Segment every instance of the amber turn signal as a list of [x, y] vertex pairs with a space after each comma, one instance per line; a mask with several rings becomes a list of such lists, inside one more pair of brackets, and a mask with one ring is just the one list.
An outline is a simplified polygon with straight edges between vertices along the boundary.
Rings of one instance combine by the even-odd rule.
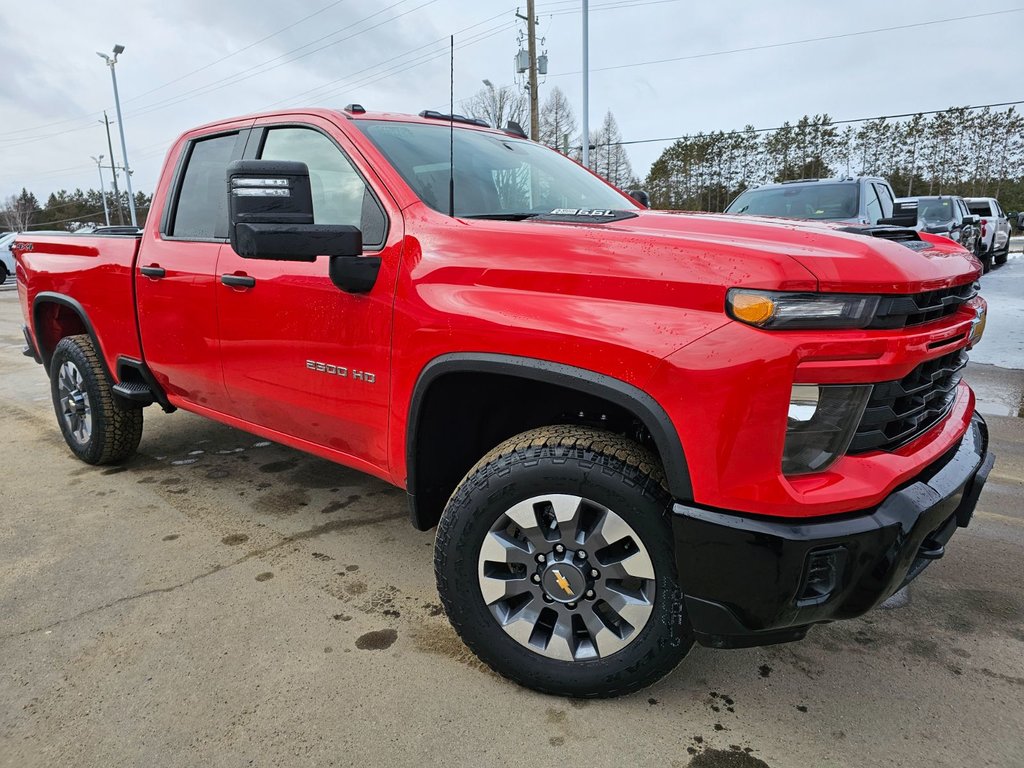
[[737, 319], [753, 325], [761, 325], [770, 319], [774, 313], [775, 303], [771, 297], [762, 294], [742, 293], [737, 292], [732, 297], [731, 307], [733, 316]]

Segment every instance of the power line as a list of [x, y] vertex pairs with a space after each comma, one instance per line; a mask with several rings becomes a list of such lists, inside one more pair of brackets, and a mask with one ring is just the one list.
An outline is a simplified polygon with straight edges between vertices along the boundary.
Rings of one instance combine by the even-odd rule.
[[323, 13], [341, 4], [344, 0], [336, 0], [317, 11], [307, 15], [288, 25], [280, 28], [268, 35], [231, 52], [211, 62], [142, 93], [136, 95], [125, 101], [134, 101], [208, 69], [258, 45]]
[[[950, 18], [913, 23], [805, 39], [697, 54], [589, 69], [591, 73], [691, 60], [786, 47], [816, 42], [842, 39], [892, 31], [902, 30], [1008, 14], [1022, 12], [1024, 8], [1017, 8]], [[558, 77], [582, 74], [582, 70], [552, 74], [548, 77]]]
[[378, 28], [437, 2], [439, 0], [428, 0], [415, 7], [345, 37], [330, 42], [284, 61], [279, 60], [358, 25], [407, 1], [401, 0], [356, 22], [290, 51], [261, 63], [245, 69], [238, 73], [186, 91], [162, 101], [141, 107], [129, 116], [138, 117], [180, 103], [198, 95], [205, 95], [284, 66]]
[[[837, 120], [830, 120], [826, 127], [849, 124], [869, 122], [877, 120], [885, 120], [928, 115], [943, 114], [958, 111], [975, 111], [980, 109], [1019, 105], [1024, 104], [1024, 100], [986, 104], [973, 106], [953, 107], [947, 109], [922, 111], [872, 117]], [[730, 136], [749, 133], [768, 133], [788, 128], [793, 128], [797, 126], [789, 125], [770, 128], [743, 129], [721, 132], [706, 132], [669, 137], [602, 143], [598, 146], [622, 146], [639, 144], [672, 142], [696, 138], [700, 136], [707, 136], [714, 133], [724, 136]], [[571, 149], [582, 149], [577, 146]]]
[[[380, 27], [434, 3], [439, 0], [428, 0], [415, 7], [348, 36], [331, 42], [295, 57], [276, 64], [274, 63], [295, 53], [359, 25], [410, 0], [398, 0], [398, 1], [357, 21], [333, 31], [310, 42], [265, 61], [224, 77], [158, 101], [139, 107], [136, 111], [128, 113], [128, 117], [136, 117], [148, 114], [186, 101], [195, 96], [208, 94], [286, 65]], [[11, 148], [54, 137], [84, 130], [90, 126], [84, 125], [53, 133], [29, 138], [17, 137], [10, 139], [0, 139], [4, 148]]]

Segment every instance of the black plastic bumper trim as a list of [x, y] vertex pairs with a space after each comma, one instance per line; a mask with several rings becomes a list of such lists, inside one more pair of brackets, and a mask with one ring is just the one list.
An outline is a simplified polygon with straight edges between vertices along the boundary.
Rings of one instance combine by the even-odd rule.
[[42, 364], [42, 359], [38, 351], [32, 338], [27, 325], [23, 325], [23, 333], [26, 347], [23, 350], [23, 355], [34, 359], [37, 363]]
[[[696, 638], [701, 644], [713, 647], [745, 647], [800, 639], [812, 624], [863, 615], [922, 572], [945, 546], [957, 528], [968, 524], [995, 459], [988, 449], [988, 430], [982, 417], [975, 415], [965, 435], [954, 448], [872, 510], [810, 521], [790, 521], [703, 508], [676, 502], [672, 511], [678, 573]], [[833, 590], [826, 598], [811, 605], [799, 599], [811, 553], [837, 548], [846, 550]]]

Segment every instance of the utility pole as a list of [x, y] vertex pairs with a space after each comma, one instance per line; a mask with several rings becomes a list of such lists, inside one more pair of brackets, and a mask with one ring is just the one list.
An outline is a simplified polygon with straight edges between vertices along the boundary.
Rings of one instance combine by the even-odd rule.
[[102, 154], [97, 157], [90, 157], [95, 162], [96, 162], [100, 180], [101, 190], [101, 195], [103, 206], [106, 226], [110, 226], [110, 219], [108, 205], [105, 190], [105, 186], [102, 171], [102, 164], [103, 156]]
[[117, 44], [113, 47], [113, 57], [97, 51], [97, 55], [104, 59], [110, 69], [112, 81], [123, 158], [131, 222], [133, 227], [137, 227], [137, 221], [135, 205], [131, 183], [131, 171], [127, 154], [125, 137], [116, 77], [116, 68], [117, 58], [125, 49], [123, 45]]
[[517, 17], [526, 21], [527, 31], [529, 66], [530, 129], [530, 137], [532, 141], [539, 141], [538, 73], [537, 66], [536, 33], [535, 0], [527, 0], [527, 16], [516, 13]]
[[588, 0], [582, 0], [582, 68], [583, 72], [582, 147], [582, 163], [584, 167], [589, 167], [589, 144], [590, 140], [589, 131], [589, 54], [588, 50], [589, 42], [589, 5]]
[[117, 173], [115, 163], [109, 126], [109, 120], [106, 112], [104, 109], [104, 121], [108, 143], [108, 149], [110, 153], [110, 159], [113, 183], [115, 203], [118, 220], [119, 225], [124, 225], [123, 211], [121, 205], [117, 180]]

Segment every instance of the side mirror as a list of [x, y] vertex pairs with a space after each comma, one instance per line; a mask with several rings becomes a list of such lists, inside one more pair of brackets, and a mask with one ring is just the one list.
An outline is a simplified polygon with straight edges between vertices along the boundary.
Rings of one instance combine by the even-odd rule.
[[229, 235], [231, 247], [242, 258], [313, 262], [319, 255], [353, 257], [362, 253], [361, 231], [350, 225], [315, 225], [308, 167], [302, 162], [243, 160], [231, 163], [226, 171], [229, 200]]
[[918, 207], [916, 203], [912, 204], [900, 203], [896, 202], [894, 205], [892, 216], [879, 219], [878, 224], [889, 225], [911, 228], [916, 228], [918, 221]]
[[634, 200], [645, 208], [650, 208], [650, 195], [644, 190], [636, 189], [627, 191], [627, 195], [634, 199]]

